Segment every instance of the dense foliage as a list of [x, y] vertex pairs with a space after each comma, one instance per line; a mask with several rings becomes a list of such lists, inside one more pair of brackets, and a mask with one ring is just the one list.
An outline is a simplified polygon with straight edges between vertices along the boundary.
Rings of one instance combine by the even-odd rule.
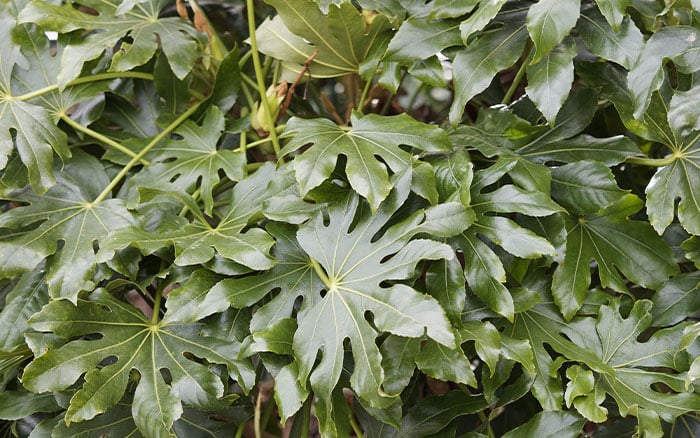
[[424, 437], [429, 436], [700, 436], [700, 270], [700, 3], [696, 0], [278, 0], [254, 1], [80, 0], [4, 0], [0, 2], [0, 423], [4, 437], [310, 436]]

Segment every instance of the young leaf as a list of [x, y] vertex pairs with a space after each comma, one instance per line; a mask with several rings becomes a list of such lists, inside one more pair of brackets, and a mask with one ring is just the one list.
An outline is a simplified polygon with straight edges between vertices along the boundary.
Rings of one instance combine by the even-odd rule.
[[95, 285], [93, 279], [97, 262], [94, 248], [95, 242], [103, 242], [109, 233], [134, 225], [136, 221], [126, 208], [125, 202], [120, 199], [107, 199], [94, 204], [94, 200], [109, 181], [101, 164], [93, 156], [77, 153], [58, 178], [57, 182], [46, 194], [22, 193], [21, 200], [29, 204], [0, 215], [0, 228], [16, 230], [10, 237], [0, 238], [0, 276], [6, 277], [32, 270], [48, 256], [52, 256], [46, 264], [49, 293], [55, 298], [69, 299], [74, 302], [80, 290], [92, 290]]
[[[296, 156], [294, 162], [296, 177], [303, 196], [329, 178], [335, 167], [339, 156], [344, 155], [347, 159], [346, 173], [353, 189], [368, 200], [373, 210], [377, 210], [378, 206], [388, 195], [392, 187], [387, 170], [386, 165], [396, 174], [412, 167], [412, 155], [402, 149], [399, 145], [408, 145], [429, 152], [450, 150], [450, 142], [444, 130], [418, 122], [405, 114], [397, 116], [380, 116], [371, 114], [361, 117], [356, 113], [351, 117], [352, 128], [348, 131], [325, 119], [306, 120], [297, 118], [290, 119], [285, 132], [296, 134], [281, 152], [284, 156], [308, 144], [312, 144], [304, 153]], [[381, 158], [386, 164], [382, 163], [377, 157]]]
[[98, 57], [106, 50], [114, 48], [120, 40], [128, 34], [132, 41], [128, 44], [122, 43], [112, 59], [110, 69], [114, 71], [126, 71], [146, 63], [152, 58], [159, 46], [165, 54], [172, 70], [178, 78], [183, 79], [190, 71], [199, 56], [198, 46], [202, 35], [181, 17], [158, 17], [167, 0], [148, 0], [122, 15], [118, 10], [118, 4], [90, 1], [89, 6], [99, 15], [92, 15], [75, 8], [70, 4], [57, 6], [38, 0], [31, 3], [20, 12], [19, 23], [36, 23], [44, 29], [65, 33], [80, 29], [95, 31], [83, 39], [68, 46], [63, 53], [58, 74], [58, 84], [63, 88], [72, 80], [79, 76], [85, 63]]
[[539, 62], [542, 58], [563, 41], [564, 37], [568, 35], [576, 23], [580, 13], [580, 0], [539, 0], [539, 2], [529, 8], [527, 14], [527, 27], [536, 50], [533, 58], [531, 64]]
[[319, 8], [318, 4], [312, 0], [267, 0], [277, 11], [279, 15], [262, 23], [255, 32], [260, 51], [282, 61], [284, 69], [289, 72], [285, 79], [292, 81], [302, 72], [303, 66], [314, 53], [316, 54], [308, 69], [309, 74], [313, 77], [332, 77], [359, 72], [361, 64], [367, 57], [373, 46], [385, 38], [381, 35], [391, 27], [387, 18], [381, 15], [375, 16], [371, 23], [367, 23], [358, 9], [351, 3], [343, 2], [339, 5], [330, 5], [326, 16]]
[[[79, 299], [76, 306], [64, 301], [54, 301], [33, 317], [31, 324], [34, 329], [55, 334], [67, 340], [66, 344], [57, 348], [51, 348], [26, 367], [22, 379], [25, 386], [35, 392], [63, 390], [70, 386], [85, 372], [85, 382], [72, 398], [65, 419], [67, 424], [90, 419], [114, 406], [121, 400], [133, 369], [139, 372], [139, 381], [134, 394], [133, 417], [141, 433], [147, 436], [167, 436], [173, 424], [182, 414], [181, 400], [201, 410], [219, 406], [217, 399], [223, 395], [223, 385], [220, 378], [205, 365], [192, 360], [185, 353], [227, 366], [232, 374], [241, 382], [240, 373], [252, 373], [251, 364], [235, 360], [238, 346], [216, 338], [200, 336], [198, 325], [160, 323], [152, 324], [133, 306], [116, 300], [102, 290], [91, 293], [90, 301]], [[69, 340], [95, 333], [102, 335], [99, 339]], [[166, 385], [161, 369], [169, 370], [170, 385]], [[100, 366], [108, 358], [113, 359], [106, 365]]]
[[633, 282], [647, 288], [658, 288], [665, 280], [678, 271], [678, 266], [674, 263], [671, 251], [667, 244], [659, 238], [648, 223], [639, 221], [632, 221], [627, 218], [642, 207], [642, 201], [634, 195], [628, 194], [596, 213], [584, 216], [566, 218], [567, 240], [563, 258], [553, 275], [552, 291], [555, 299], [566, 319], [570, 319], [580, 307], [590, 282], [590, 271], [588, 264], [591, 259], [596, 259], [602, 287], [609, 287], [621, 292], [627, 292], [627, 287], [619, 272]]

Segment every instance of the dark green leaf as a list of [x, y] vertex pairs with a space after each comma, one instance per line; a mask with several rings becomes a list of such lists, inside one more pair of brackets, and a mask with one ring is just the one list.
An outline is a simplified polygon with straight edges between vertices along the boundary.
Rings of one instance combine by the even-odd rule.
[[465, 20], [461, 23], [459, 28], [463, 42], [468, 45], [469, 43], [469, 37], [473, 34], [483, 29], [498, 13], [506, 2], [506, 0], [481, 0], [479, 3], [479, 8]]
[[626, 9], [633, 3], [633, 0], [596, 0], [598, 7], [611, 27], [617, 32], [618, 32], [624, 18]]
[[17, 420], [42, 412], [55, 412], [61, 409], [52, 393], [36, 394], [24, 391], [6, 391], [0, 392], [0, 419], [7, 420]]
[[390, 42], [385, 56], [385, 60], [392, 61], [410, 62], [428, 58], [451, 46], [461, 45], [462, 41], [459, 32], [459, 21], [435, 21], [425, 18], [411, 17], [403, 23]]
[[588, 49], [596, 55], [604, 59], [615, 62], [629, 69], [634, 65], [644, 44], [643, 34], [628, 16], [618, 24], [619, 29], [614, 30], [602, 15], [595, 9], [591, 9], [581, 14], [577, 27], [582, 40]]
[[694, 272], [680, 274], [667, 281], [656, 293], [653, 298], [654, 306], [651, 311], [653, 318], [653, 325], [661, 327], [676, 324], [684, 320], [690, 315], [700, 310], [700, 273], [696, 271]]
[[576, 436], [582, 431], [585, 421], [584, 419], [572, 413], [563, 411], [549, 411], [547, 412], [541, 412], [537, 414], [525, 424], [514, 429], [503, 435], [503, 438], [513, 438], [523, 436]]
[[484, 410], [489, 405], [482, 396], [473, 396], [460, 391], [450, 391], [446, 395], [429, 397], [418, 402], [403, 419], [396, 437], [424, 437], [441, 431], [457, 418]]
[[29, 328], [27, 321], [31, 315], [37, 312], [49, 301], [49, 297], [46, 284], [46, 271], [37, 268], [22, 275], [17, 283], [8, 294], [5, 299], [5, 304], [0, 313], [0, 351], [9, 352], [20, 346], [24, 345], [24, 334]]
[[611, 171], [607, 166], [595, 161], [579, 161], [552, 169], [552, 196], [571, 213], [578, 215], [593, 214], [617, 201], [621, 200], [628, 192], [619, 188]]

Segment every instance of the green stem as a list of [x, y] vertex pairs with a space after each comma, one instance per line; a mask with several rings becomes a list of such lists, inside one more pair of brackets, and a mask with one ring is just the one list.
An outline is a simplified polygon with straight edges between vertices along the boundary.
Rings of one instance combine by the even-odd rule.
[[261, 438], [261, 429], [260, 425], [261, 415], [261, 401], [262, 397], [261, 394], [262, 390], [259, 388], [254, 413], [254, 432], [256, 438]]
[[630, 157], [625, 159], [625, 163], [631, 164], [640, 165], [651, 167], [661, 167], [669, 165], [679, 158], [679, 155], [673, 154], [663, 158]]
[[364, 438], [364, 435], [362, 430], [356, 422], [353, 417], [352, 413], [350, 413], [349, 416], [349, 422], [351, 427], [357, 438]]
[[248, 51], [239, 58], [239, 68], [242, 68], [251, 56], [252, 55], [252, 51]]
[[[60, 119], [72, 127], [77, 131], [79, 131], [131, 157], [135, 157], [136, 153], [123, 146], [117, 142], [107, 137], [102, 134], [80, 124], [72, 119], [62, 111], [59, 115]], [[144, 165], [149, 165], [150, 162], [142, 158], [138, 161]]]
[[242, 438], [244, 433], [245, 429], [246, 422], [243, 422], [238, 425], [234, 438]]
[[311, 411], [311, 405], [312, 405], [311, 401], [313, 398], [313, 393], [311, 393], [305, 403], [304, 402], [302, 417], [302, 421], [301, 438], [309, 438], [309, 430]]
[[331, 282], [329, 278], [324, 270], [316, 260], [312, 259], [310, 259], [312, 267], [314, 268], [314, 270], [318, 276], [323, 282], [326, 286], [330, 288], [331, 286]]
[[531, 53], [531, 43], [528, 41], [523, 51], [524, 55], [522, 58], [521, 64], [511, 84], [503, 98], [501, 102], [502, 104], [506, 105], [510, 104], [511, 99], [517, 89], [525, 74], [528, 63]]
[[[135, 78], [149, 80], [153, 80], [153, 75], [148, 73], [140, 72], [109, 72], [94, 75], [81, 77], [71, 81], [66, 84], [66, 87], [112, 79], [125, 78]], [[59, 84], [55, 84], [15, 97], [14, 99], [22, 101], [26, 101], [57, 90], [59, 89]]]
[[357, 109], [361, 110], [363, 105], [363, 104], [367, 98], [372, 85], [372, 81], [371, 79], [366, 82], [366, 83], [363, 89], [362, 93], [360, 97], [360, 101], [357, 104], [356, 109]]
[[139, 153], [132, 158], [112, 180], [108, 186], [101, 192], [92, 204], [96, 204], [104, 200], [135, 165], [140, 162], [143, 157], [157, 144], [197, 111], [201, 103], [201, 101], [187, 110], [150, 141]]
[[247, 15], [249, 30], [249, 41], [250, 43], [254, 68], [256, 74], [257, 86], [260, 96], [261, 105], [264, 110], [264, 116], [266, 119], [266, 126], [270, 127], [269, 132], [276, 155], [279, 157], [280, 146], [276, 131], [274, 127], [276, 121], [272, 114], [271, 109], [266, 97], [266, 89], [264, 81], [264, 77], [259, 54], [255, 32], [256, 31], [255, 22], [254, 0], [246, 0]]
[[160, 306], [162, 299], [162, 293], [164, 288], [164, 284], [159, 284], [156, 290], [156, 294], [153, 306], [151, 320], [151, 325], [155, 325], [158, 323]]

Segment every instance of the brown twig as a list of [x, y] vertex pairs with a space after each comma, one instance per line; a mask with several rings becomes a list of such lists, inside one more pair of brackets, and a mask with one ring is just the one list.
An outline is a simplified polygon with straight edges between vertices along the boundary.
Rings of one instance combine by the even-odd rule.
[[[318, 55], [318, 51], [314, 51], [304, 63], [302, 69], [299, 74], [295, 80], [288, 89], [286, 97], [281, 107], [279, 112], [277, 122], [283, 114], [285, 114], [291, 102], [292, 97], [296, 86], [300, 83], [303, 78], [305, 74], [309, 73], [309, 79], [311, 76], [309, 68], [314, 59]], [[306, 95], [303, 97], [306, 98]]]

